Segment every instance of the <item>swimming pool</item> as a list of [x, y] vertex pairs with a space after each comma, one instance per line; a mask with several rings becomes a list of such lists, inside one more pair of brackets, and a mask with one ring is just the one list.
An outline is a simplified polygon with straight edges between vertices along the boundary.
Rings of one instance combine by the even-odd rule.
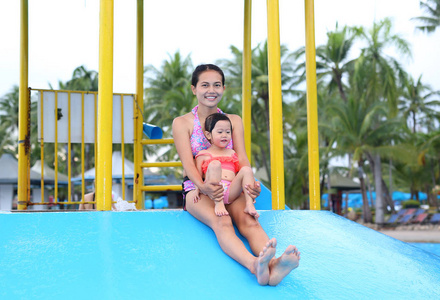
[[440, 243], [408, 243], [414, 246], [422, 249], [426, 251], [438, 255], [436, 256], [440, 256]]

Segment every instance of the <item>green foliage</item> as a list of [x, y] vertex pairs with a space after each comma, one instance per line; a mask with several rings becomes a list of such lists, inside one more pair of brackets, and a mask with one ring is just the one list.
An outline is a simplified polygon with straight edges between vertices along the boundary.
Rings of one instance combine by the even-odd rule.
[[424, 32], [433, 33], [440, 24], [440, 0], [427, 0], [424, 2], [420, 0], [420, 7], [424, 13], [424, 15], [417, 17], [411, 19], [417, 21], [422, 25], [416, 26], [416, 30], [417, 29]]
[[406, 209], [407, 208], [419, 208], [420, 206], [420, 202], [416, 200], [406, 200], [408, 201], [403, 201], [402, 204], [402, 208]]
[[[410, 45], [398, 34], [393, 33], [391, 20], [385, 19], [374, 23], [369, 29], [336, 25], [335, 29], [327, 33], [328, 41], [316, 48], [317, 85], [320, 155], [320, 173], [323, 179], [330, 171], [330, 162], [334, 157], [349, 156], [348, 169], [352, 172], [358, 167], [363, 167], [368, 179], [372, 177], [371, 157], [379, 155], [382, 160], [382, 173], [393, 175], [383, 180], [391, 182], [393, 190], [404, 189], [413, 192], [431, 190], [440, 181], [440, 116], [437, 110], [440, 100], [440, 93], [425, 84], [421, 76], [415, 80], [408, 75], [401, 63], [401, 58], [410, 56]], [[305, 89], [305, 52], [303, 47], [291, 53], [285, 46], [281, 46], [281, 75], [283, 98], [283, 120], [286, 204], [295, 208], [306, 208], [308, 197], [308, 160], [307, 97]], [[159, 70], [150, 65], [144, 68], [145, 87], [144, 121], [162, 127], [165, 139], [171, 137], [171, 125], [174, 118], [188, 112], [198, 103], [191, 90], [191, 75], [193, 67], [190, 55], [183, 58], [178, 51], [164, 61]], [[252, 49], [252, 159], [252, 163], [267, 180], [262, 181], [270, 187], [270, 157], [268, 49], [266, 41]], [[227, 89], [219, 106], [226, 112], [241, 114], [243, 52], [235, 46], [230, 46], [232, 59], [222, 59], [216, 62], [225, 72]], [[0, 99], [0, 153], [15, 152], [18, 126], [18, 87], [14, 87]], [[59, 82], [59, 89], [96, 91], [98, 87], [98, 73], [81, 66], [74, 70], [71, 81]], [[426, 15], [414, 19], [425, 23], [419, 29], [433, 31], [439, 24], [439, 0], [428, 0], [419, 2]], [[174, 146], [157, 145], [145, 147], [145, 153], [161, 161], [179, 160]], [[59, 171], [66, 172], [67, 165], [67, 150], [63, 144], [56, 150], [52, 144], [45, 144], [45, 161], [52, 167], [55, 155], [59, 156]], [[36, 139], [36, 103], [31, 101], [31, 165], [41, 156]], [[72, 145], [73, 176], [80, 172], [80, 150], [79, 145]], [[86, 164], [89, 169], [94, 165], [94, 148], [90, 145], [86, 151]], [[133, 147], [126, 144], [126, 157], [132, 157]], [[365, 191], [366, 184], [363, 176], [360, 187]], [[121, 146], [115, 145], [114, 149], [119, 150]]]

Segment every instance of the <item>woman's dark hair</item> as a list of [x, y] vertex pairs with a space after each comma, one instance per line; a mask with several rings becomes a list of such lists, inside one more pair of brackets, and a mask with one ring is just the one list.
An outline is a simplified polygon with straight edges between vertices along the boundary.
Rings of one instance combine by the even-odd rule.
[[230, 123], [231, 127], [231, 132], [232, 130], [232, 124], [230, 120], [225, 114], [221, 113], [215, 113], [208, 116], [205, 121], [205, 131], [212, 133], [213, 130], [218, 121], [227, 121]]
[[211, 70], [218, 72], [221, 75], [222, 79], [222, 85], [226, 84], [225, 83], [225, 77], [223, 71], [217, 66], [213, 64], [202, 64], [197, 66], [192, 75], [191, 85], [192, 84], [195, 88], [197, 84], [198, 83], [200, 74], [206, 71]]

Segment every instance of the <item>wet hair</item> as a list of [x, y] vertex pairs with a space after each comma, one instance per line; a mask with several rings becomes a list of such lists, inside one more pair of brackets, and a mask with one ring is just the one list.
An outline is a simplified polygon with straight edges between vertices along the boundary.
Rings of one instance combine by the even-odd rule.
[[225, 77], [223, 71], [217, 66], [213, 64], [202, 64], [197, 66], [192, 75], [191, 85], [192, 84], [195, 88], [197, 84], [198, 83], [200, 74], [206, 71], [211, 70], [218, 72], [221, 75], [222, 79], [222, 84], [224, 87], [225, 81]]
[[225, 114], [221, 113], [215, 113], [208, 116], [205, 121], [205, 131], [212, 133], [213, 130], [218, 121], [228, 121], [231, 127], [231, 132], [232, 130], [232, 124], [230, 120]]

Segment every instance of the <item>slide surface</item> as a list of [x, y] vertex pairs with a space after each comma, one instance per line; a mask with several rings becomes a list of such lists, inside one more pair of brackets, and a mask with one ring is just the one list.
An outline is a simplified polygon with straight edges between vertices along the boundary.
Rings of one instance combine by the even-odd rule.
[[296, 245], [301, 253], [300, 267], [290, 274], [277, 287], [259, 286], [253, 275], [221, 251], [211, 230], [184, 211], [176, 210], [152, 211], [130, 212], [88, 212], [0, 213], [0, 299], [396, 299], [440, 299], [440, 257], [362, 226], [326, 211], [260, 211], [260, 222], [270, 237], [276, 237], [278, 241], [277, 256], [290, 244]]

